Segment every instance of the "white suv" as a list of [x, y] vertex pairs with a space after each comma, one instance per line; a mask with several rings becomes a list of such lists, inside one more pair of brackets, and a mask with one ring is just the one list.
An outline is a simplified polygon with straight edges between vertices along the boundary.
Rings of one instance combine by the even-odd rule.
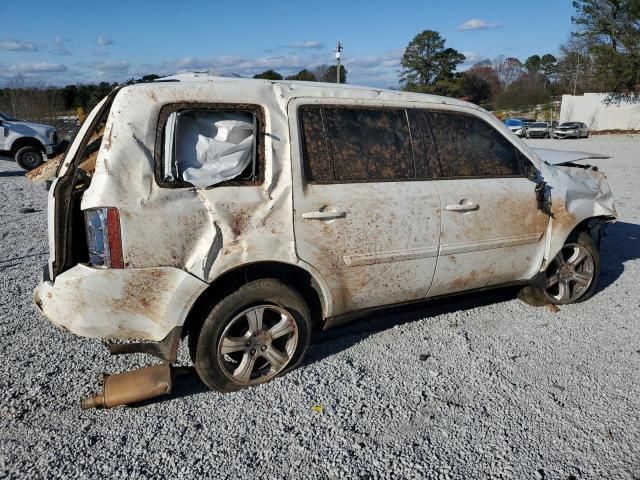
[[51, 126], [17, 120], [5, 113], [0, 112], [0, 153], [7, 153], [14, 158], [20, 167], [26, 170], [32, 170], [44, 162], [44, 156], [51, 157], [57, 153], [58, 147], [58, 140], [56, 129]]
[[[111, 345], [112, 353], [147, 352], [173, 363], [180, 338], [188, 335], [195, 368], [207, 386], [229, 392], [267, 381], [300, 364], [314, 328], [325, 328], [369, 309], [508, 284], [522, 285], [522, 298], [531, 303], [570, 303], [585, 300], [594, 293], [599, 272], [598, 240], [603, 225], [617, 218], [613, 198], [603, 174], [591, 168], [550, 164], [577, 160], [576, 155], [531, 150], [491, 114], [474, 105], [450, 98], [333, 84], [218, 78], [179, 75], [167, 81], [126, 86], [102, 101], [89, 116], [70, 147], [49, 192], [49, 263], [34, 296], [37, 306], [56, 324], [81, 336], [146, 341]], [[151, 396], [165, 390], [169, 378], [144, 369], [145, 380], [116, 382], [111, 375], [104, 394], [86, 405], [110, 406]], [[156, 386], [134, 396], [132, 384]]]

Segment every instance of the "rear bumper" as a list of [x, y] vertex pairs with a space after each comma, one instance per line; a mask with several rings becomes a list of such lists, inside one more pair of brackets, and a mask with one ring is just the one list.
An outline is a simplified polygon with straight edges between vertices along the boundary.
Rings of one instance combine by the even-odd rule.
[[34, 300], [37, 306], [52, 323], [77, 335], [94, 338], [108, 339], [112, 338], [160, 341], [168, 335], [172, 329], [183, 324], [192, 305], [208, 284], [177, 268], [167, 267], [136, 269], [112, 269], [96, 268], [80, 264], [57, 276], [55, 281], [43, 280], [34, 292]]

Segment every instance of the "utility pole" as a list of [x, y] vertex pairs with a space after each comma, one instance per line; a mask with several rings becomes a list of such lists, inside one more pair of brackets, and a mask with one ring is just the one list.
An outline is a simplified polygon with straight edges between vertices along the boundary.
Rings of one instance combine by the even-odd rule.
[[576, 95], [577, 85], [578, 75], [580, 63], [580, 52], [577, 52], [576, 67], [576, 71], [574, 81], [573, 97], [574, 96]]
[[341, 65], [341, 52], [343, 49], [341, 41], [338, 41], [336, 45], [335, 56], [336, 56], [337, 66], [337, 79], [336, 83], [341, 83], [341, 77], [340, 73]]

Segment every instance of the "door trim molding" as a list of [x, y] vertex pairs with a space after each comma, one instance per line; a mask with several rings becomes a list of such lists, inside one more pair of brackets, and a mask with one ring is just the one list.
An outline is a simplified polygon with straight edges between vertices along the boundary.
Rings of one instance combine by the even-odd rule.
[[349, 255], [343, 256], [343, 260], [347, 266], [358, 266], [412, 260], [423, 258], [436, 257], [438, 254], [438, 246], [424, 247], [413, 249], [400, 250], [380, 252]]
[[504, 237], [478, 241], [450, 244], [440, 244], [439, 256], [462, 253], [494, 249], [533, 243], [537, 243], [542, 238], [543, 234], [541, 231], [540, 233], [521, 235], [509, 237]]

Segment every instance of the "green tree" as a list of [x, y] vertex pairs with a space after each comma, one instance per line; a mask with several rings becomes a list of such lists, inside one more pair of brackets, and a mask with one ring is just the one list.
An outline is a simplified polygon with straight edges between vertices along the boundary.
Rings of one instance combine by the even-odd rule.
[[[337, 65], [326, 66], [328, 65], [321, 65], [315, 69], [314, 73], [316, 77], [319, 82], [336, 83], [337, 77]], [[347, 83], [347, 71], [343, 64], [340, 67], [340, 83]]]
[[148, 74], [143, 76], [142, 75], [141, 81], [144, 82], [150, 82], [155, 80], [161, 78], [159, 75], [153, 74]]
[[491, 98], [493, 98], [503, 90], [503, 87], [497, 74], [494, 68], [489, 60], [484, 60], [473, 65], [467, 72], [483, 79], [490, 85], [491, 91]]
[[291, 80], [312, 81], [317, 81], [317, 77], [313, 73], [306, 69], [304, 69], [295, 74], [296, 75], [291, 75], [286, 77], [287, 80]]
[[490, 83], [480, 76], [475, 74], [471, 71], [468, 71], [461, 74], [457, 82], [458, 85], [457, 92], [458, 97], [467, 97], [470, 102], [481, 105], [486, 105], [492, 98], [492, 89]]
[[277, 80], [281, 80], [283, 79], [282, 75], [275, 71], [271, 69], [270, 69], [255, 75], [252, 78], [257, 79]]
[[430, 91], [430, 87], [434, 87], [436, 83], [452, 79], [457, 66], [465, 60], [465, 56], [453, 48], [445, 48], [445, 40], [438, 32], [431, 30], [425, 30], [414, 37], [406, 48], [401, 61], [403, 69], [401, 73], [401, 81], [407, 90], [416, 91]]
[[536, 74], [540, 72], [542, 68], [542, 63], [541, 58], [538, 54], [530, 56], [526, 59], [524, 63], [524, 67], [528, 73], [532, 74]]
[[543, 55], [541, 59], [540, 68], [542, 73], [545, 77], [547, 83], [549, 83], [555, 74], [557, 70], [557, 64], [558, 60], [554, 55], [546, 53], [548, 54]]
[[640, 0], [574, 0], [573, 5], [576, 10], [576, 16], [572, 17], [573, 22], [579, 30], [572, 35], [584, 39], [590, 53], [593, 57], [596, 81], [612, 92], [640, 92]]

